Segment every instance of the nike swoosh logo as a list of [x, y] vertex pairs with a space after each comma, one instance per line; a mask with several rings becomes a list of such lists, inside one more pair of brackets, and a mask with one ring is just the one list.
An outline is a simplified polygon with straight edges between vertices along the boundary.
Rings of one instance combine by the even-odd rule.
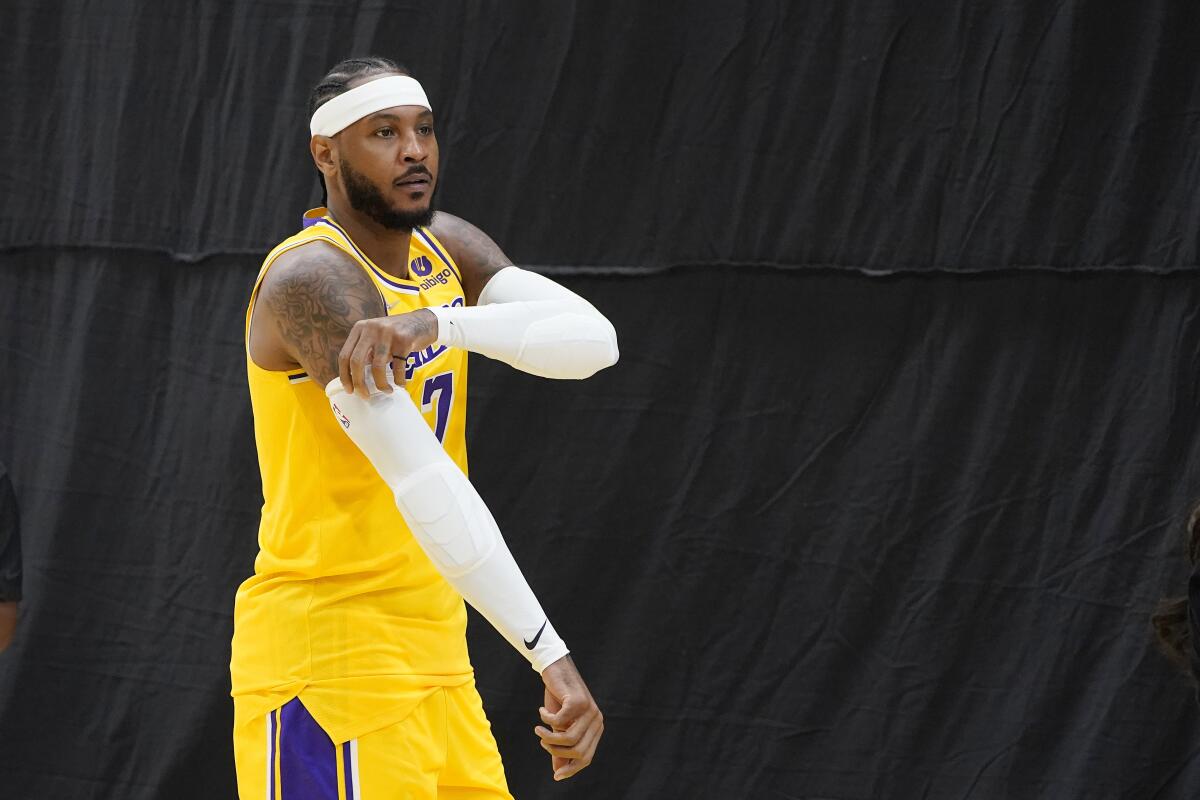
[[390, 311], [402, 301], [398, 300], [386, 305], [386, 310]]
[[549, 620], [545, 620], [532, 641], [528, 640], [524, 640], [524, 644], [528, 650], [533, 650], [536, 646]]

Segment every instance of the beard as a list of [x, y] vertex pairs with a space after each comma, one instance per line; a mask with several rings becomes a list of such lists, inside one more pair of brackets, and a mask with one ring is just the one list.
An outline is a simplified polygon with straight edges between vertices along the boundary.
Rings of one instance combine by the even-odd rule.
[[388, 229], [397, 230], [409, 230], [430, 225], [434, 214], [434, 207], [431, 196], [426, 208], [405, 211], [392, 208], [377, 186], [370, 181], [367, 177], [351, 168], [345, 159], [341, 159], [339, 165], [348, 199], [352, 208], [368, 217], [378, 224]]

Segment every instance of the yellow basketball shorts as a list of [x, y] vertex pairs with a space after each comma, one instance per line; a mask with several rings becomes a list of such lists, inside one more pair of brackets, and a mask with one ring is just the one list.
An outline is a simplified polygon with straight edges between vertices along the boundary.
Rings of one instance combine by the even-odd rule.
[[234, 749], [240, 800], [510, 800], [501, 760], [473, 680], [465, 685], [437, 689], [400, 722], [343, 743], [334, 743], [297, 698], [270, 713], [251, 720], [235, 720]]

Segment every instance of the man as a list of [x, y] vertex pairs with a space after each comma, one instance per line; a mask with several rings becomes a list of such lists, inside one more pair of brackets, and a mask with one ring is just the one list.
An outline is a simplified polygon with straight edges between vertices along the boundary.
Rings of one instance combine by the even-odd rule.
[[22, 597], [22, 573], [18, 510], [12, 485], [4, 465], [0, 462], [0, 653], [9, 647], [13, 638], [18, 617], [18, 605]]
[[516, 268], [491, 239], [463, 219], [431, 210], [439, 156], [430, 104], [419, 84], [389, 60], [370, 58], [341, 62], [312, 92], [309, 148], [327, 191], [328, 208], [308, 212], [304, 230], [277, 246], [264, 263], [247, 312], [248, 373], [265, 499], [255, 571], [237, 593], [232, 665], [237, 773], [241, 797], [292, 800], [359, 798], [510, 798], [494, 740], [476, 692], [465, 643], [465, 597], [541, 674], [546, 692], [537, 733], [559, 781], [589, 765], [603, 730], [602, 714], [518, 568], [486, 507], [465, 476], [466, 350], [475, 351], [547, 378], [582, 378], [617, 361], [616, 339], [611, 324], [584, 300], [541, 276]]

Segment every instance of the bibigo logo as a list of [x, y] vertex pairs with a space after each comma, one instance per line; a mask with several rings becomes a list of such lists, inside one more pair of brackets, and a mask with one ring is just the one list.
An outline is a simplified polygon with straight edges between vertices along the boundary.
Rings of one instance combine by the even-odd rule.
[[433, 271], [433, 266], [430, 260], [427, 256], [422, 255], [410, 262], [410, 270], [416, 275], [422, 277], [427, 276]]

